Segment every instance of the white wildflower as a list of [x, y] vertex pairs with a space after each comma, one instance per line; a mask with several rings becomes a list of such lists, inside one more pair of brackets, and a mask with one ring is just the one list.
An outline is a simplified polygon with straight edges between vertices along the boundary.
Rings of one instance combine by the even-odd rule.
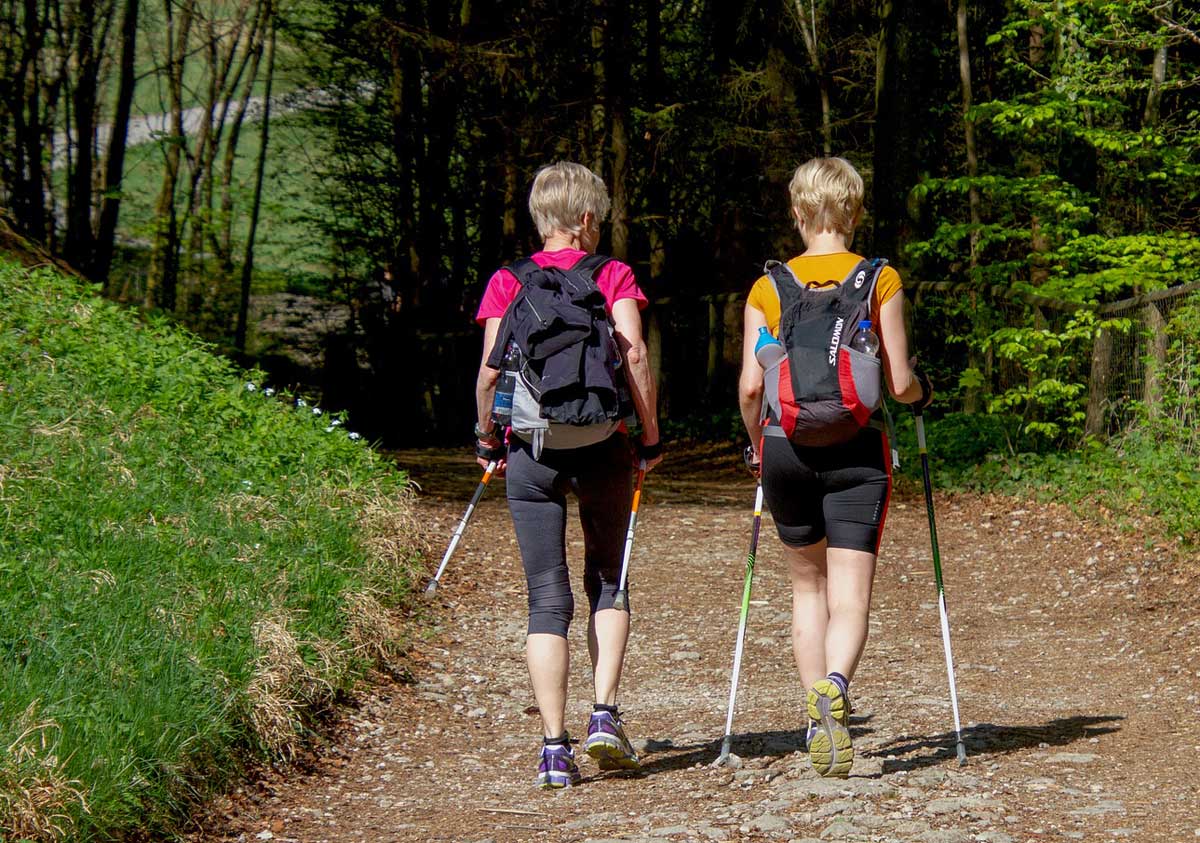
[[250, 392], [254, 392], [258, 389], [257, 385], [251, 382], [246, 382], [245, 387], [246, 391]]
[[348, 437], [351, 440], [357, 440], [361, 438], [360, 434], [356, 432], [349, 432]]
[[268, 387], [263, 390], [263, 395], [267, 397], [272, 397], [276, 392], [274, 388]]
[[322, 411], [321, 409], [317, 407], [313, 407], [312, 409], [312, 413], [314, 416], [318, 416], [322, 415]]
[[296, 406], [300, 408], [307, 407], [307, 402], [302, 398], [296, 398]]

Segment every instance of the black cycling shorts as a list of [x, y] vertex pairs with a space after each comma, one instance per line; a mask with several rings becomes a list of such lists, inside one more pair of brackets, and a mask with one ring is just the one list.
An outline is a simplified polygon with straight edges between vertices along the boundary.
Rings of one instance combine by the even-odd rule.
[[862, 430], [854, 439], [841, 445], [818, 447], [801, 447], [780, 436], [764, 436], [762, 448], [762, 481], [764, 496], [782, 542], [791, 547], [809, 546], [828, 538], [828, 547], [857, 550], [877, 554], [891, 489], [888, 439], [882, 431], [869, 427]]

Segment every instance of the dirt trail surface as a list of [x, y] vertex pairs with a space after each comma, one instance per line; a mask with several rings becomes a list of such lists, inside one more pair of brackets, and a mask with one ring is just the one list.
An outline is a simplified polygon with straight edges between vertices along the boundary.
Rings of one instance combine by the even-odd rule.
[[[267, 778], [232, 798], [195, 841], [593, 841], [916, 841], [946, 843], [1064, 840], [1200, 840], [1200, 633], [1195, 562], [1072, 516], [1067, 510], [990, 497], [937, 495], [939, 529], [969, 764], [957, 766], [923, 499], [904, 489], [893, 498], [878, 570], [867, 652], [852, 685], [856, 762], [849, 780], [821, 779], [810, 769], [803, 748], [803, 692], [789, 652], [790, 593], [775, 532], [765, 515], [734, 732], [738, 769], [711, 769], [722, 737], [754, 489], [733, 458], [678, 449], [646, 483], [631, 573], [634, 626], [620, 698], [628, 729], [644, 756], [641, 776], [602, 773], [584, 756], [582, 786], [549, 794], [532, 788], [541, 731], [524, 665], [525, 591], [502, 482], [488, 492], [447, 572], [432, 615], [437, 626], [410, 653], [411, 681], [370, 687], [310, 768]], [[397, 457], [423, 487], [422, 506], [442, 542], [447, 541], [479, 476], [473, 465], [432, 452], [406, 452]], [[591, 705], [578, 525], [571, 522], [567, 532], [577, 599], [568, 723], [574, 738], [583, 737]]]

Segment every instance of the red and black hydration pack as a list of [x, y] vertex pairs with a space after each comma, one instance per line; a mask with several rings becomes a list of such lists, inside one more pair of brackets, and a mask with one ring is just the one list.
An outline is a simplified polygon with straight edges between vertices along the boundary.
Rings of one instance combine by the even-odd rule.
[[781, 310], [778, 337], [787, 353], [766, 370], [762, 420], [778, 427], [796, 445], [817, 447], [845, 443], [869, 423], [882, 403], [882, 366], [879, 357], [849, 347], [862, 321], [870, 319], [871, 297], [887, 260], [862, 260], [839, 286], [833, 280], [819, 285], [802, 283], [785, 263], [769, 260], [764, 268], [779, 297]]

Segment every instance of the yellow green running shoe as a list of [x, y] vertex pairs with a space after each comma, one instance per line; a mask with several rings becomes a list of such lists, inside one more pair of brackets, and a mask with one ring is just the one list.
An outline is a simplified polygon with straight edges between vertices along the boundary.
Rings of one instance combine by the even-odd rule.
[[807, 693], [807, 704], [808, 714], [812, 721], [812, 735], [808, 743], [810, 760], [815, 771], [823, 777], [848, 777], [853, 761], [853, 750], [848, 726], [850, 707], [849, 699], [838, 683], [831, 679], [826, 678], [817, 681]]

